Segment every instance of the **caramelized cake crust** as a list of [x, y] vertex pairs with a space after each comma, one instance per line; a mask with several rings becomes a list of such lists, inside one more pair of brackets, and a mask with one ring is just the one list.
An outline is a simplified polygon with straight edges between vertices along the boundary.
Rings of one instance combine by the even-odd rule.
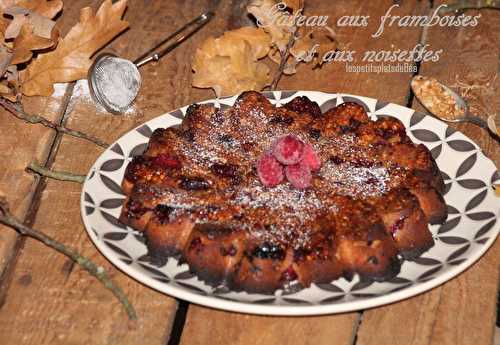
[[[185, 118], [179, 127], [154, 130], [145, 154], [133, 158], [126, 170], [123, 187], [127, 196], [120, 218], [122, 222], [144, 233], [151, 256], [160, 259], [175, 256], [188, 263], [191, 271], [210, 285], [225, 285], [232, 289], [250, 292], [270, 293], [297, 279], [304, 287], [314, 283], [328, 282], [343, 276], [350, 278], [355, 272], [364, 278], [379, 280], [389, 279], [399, 273], [401, 258], [412, 260], [434, 245], [427, 223], [440, 223], [446, 219], [447, 211], [442, 195], [444, 184], [436, 164], [426, 147], [412, 143], [400, 121], [388, 116], [371, 122], [362, 106], [355, 103], [344, 103], [322, 114], [318, 105], [305, 97], [298, 97], [281, 107], [275, 107], [259, 92], [242, 93], [233, 106], [222, 111], [210, 105], [193, 105], [189, 107]], [[266, 188], [260, 181], [256, 169], [256, 162], [261, 155], [269, 150], [276, 138], [290, 134], [312, 146], [321, 161], [321, 168], [313, 174], [310, 188], [297, 190], [288, 183]]]

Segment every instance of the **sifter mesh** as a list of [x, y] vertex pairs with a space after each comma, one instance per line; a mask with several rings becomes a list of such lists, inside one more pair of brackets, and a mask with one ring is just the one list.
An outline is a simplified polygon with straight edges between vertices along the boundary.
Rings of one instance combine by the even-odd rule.
[[123, 113], [129, 108], [136, 97], [141, 85], [141, 76], [136, 66], [128, 60], [111, 55], [104, 55], [97, 59], [93, 67], [90, 71], [90, 86], [93, 94], [99, 103], [100, 103], [109, 111], [113, 113]]

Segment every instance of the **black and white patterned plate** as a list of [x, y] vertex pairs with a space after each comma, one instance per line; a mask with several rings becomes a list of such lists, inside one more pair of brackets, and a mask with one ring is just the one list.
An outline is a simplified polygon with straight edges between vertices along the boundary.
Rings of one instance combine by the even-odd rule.
[[[153, 288], [172, 296], [195, 303], [221, 309], [258, 314], [279, 315], [309, 315], [345, 312], [373, 307], [397, 301], [423, 292], [441, 284], [457, 275], [478, 260], [493, 243], [499, 231], [500, 199], [495, 196], [492, 184], [500, 180], [496, 167], [470, 139], [435, 118], [418, 113], [411, 109], [365, 97], [305, 91], [276, 91], [265, 94], [275, 104], [280, 105], [297, 96], [305, 95], [320, 105], [323, 111], [347, 101], [354, 101], [364, 106], [372, 119], [382, 116], [394, 116], [404, 123], [410, 136], [415, 142], [425, 144], [431, 151], [444, 177], [446, 185], [445, 199], [449, 210], [448, 220], [442, 226], [431, 226], [436, 245], [414, 262], [405, 262], [399, 275], [392, 280], [381, 283], [361, 281], [356, 277], [349, 282], [343, 278], [327, 284], [317, 284], [305, 289], [299, 283], [293, 283], [285, 290], [279, 290], [273, 295], [238, 293], [208, 286], [191, 274], [186, 264], [180, 265], [172, 258], [160, 267], [149, 260], [143, 238], [134, 230], [119, 223], [117, 219], [124, 196], [120, 186], [127, 163], [132, 157], [143, 152], [154, 129], [180, 124], [187, 106], [158, 117], [125, 134], [100, 156], [91, 169], [84, 184], [81, 200], [82, 217], [90, 237], [97, 247], [113, 264], [132, 277]], [[228, 107], [234, 103], [236, 97], [202, 102], [213, 103], [219, 107]]]

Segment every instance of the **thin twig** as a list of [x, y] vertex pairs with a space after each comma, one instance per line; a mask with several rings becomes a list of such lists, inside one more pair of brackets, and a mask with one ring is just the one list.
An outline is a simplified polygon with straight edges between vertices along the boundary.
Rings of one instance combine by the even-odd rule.
[[49, 247], [54, 249], [67, 256], [97, 279], [108, 289], [113, 293], [126, 310], [129, 319], [133, 320], [137, 319], [136, 311], [121, 288], [114, 283], [104, 269], [104, 268], [95, 264], [89, 259], [81, 255], [77, 252], [45, 234], [39, 231], [26, 226], [10, 212], [8, 204], [4, 198], [0, 197], [0, 223], [8, 226], [14, 229], [23, 235], [31, 237], [40, 241]]
[[54, 171], [41, 166], [37, 162], [32, 162], [28, 165], [27, 169], [32, 171], [42, 176], [57, 180], [64, 181], [74, 182], [82, 184], [84, 183], [86, 177], [83, 175], [77, 175], [69, 172], [61, 171]]
[[500, 0], [458, 0], [453, 3], [449, 4], [445, 7], [443, 7], [439, 10], [439, 14], [442, 15], [450, 12], [461, 11], [468, 9], [480, 9], [485, 8], [500, 9]]
[[0, 105], [12, 114], [18, 118], [28, 123], [33, 124], [40, 124], [44, 126], [55, 130], [59, 132], [90, 141], [99, 146], [106, 148], [110, 145], [109, 144], [93, 136], [87, 134], [80, 131], [74, 130], [57, 124], [47, 119], [42, 116], [34, 114], [27, 114], [20, 103], [11, 102], [3, 98], [0, 98]]
[[276, 74], [273, 80], [271, 85], [271, 89], [272, 91], [276, 90], [278, 84], [283, 74], [286, 67], [287, 61], [290, 55], [290, 50], [294, 43], [296, 39], [296, 37], [295, 32], [291, 33], [291, 34], [286, 46], [285, 51], [280, 51], [280, 63]]

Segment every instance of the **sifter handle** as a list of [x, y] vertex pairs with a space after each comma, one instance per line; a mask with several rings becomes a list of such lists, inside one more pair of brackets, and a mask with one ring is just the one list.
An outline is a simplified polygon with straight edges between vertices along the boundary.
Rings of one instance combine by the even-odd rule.
[[[174, 49], [188, 38], [195, 33], [209, 21], [214, 16], [214, 12], [210, 11], [202, 14], [185, 25], [163, 40], [157, 45], [153, 48], [148, 51], [138, 58], [133, 62], [137, 67], [139, 67], [152, 61], [157, 61], [165, 55]], [[166, 43], [170, 41], [175, 38], [175, 40], [168, 45], [163, 49], [157, 52], [154, 52]], [[187, 30], [188, 30], [186, 34], [181, 34]]]

